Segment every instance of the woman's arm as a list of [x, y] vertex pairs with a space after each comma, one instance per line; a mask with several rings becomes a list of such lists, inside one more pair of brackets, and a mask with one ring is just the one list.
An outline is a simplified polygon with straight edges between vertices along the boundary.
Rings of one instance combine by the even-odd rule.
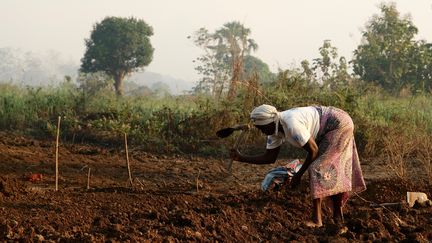
[[300, 169], [293, 177], [291, 181], [291, 187], [293, 188], [297, 187], [300, 183], [301, 178], [302, 176], [306, 171], [312, 163], [318, 156], [318, 147], [314, 139], [311, 137], [308, 141], [303, 147], [308, 153], [308, 154], [305, 161]]
[[238, 151], [234, 149], [230, 151], [230, 156], [233, 160], [246, 163], [255, 164], [271, 164], [275, 162], [278, 156], [280, 149], [280, 145], [279, 147], [272, 149], [266, 149], [266, 151], [264, 154], [255, 156], [249, 156], [240, 154]]

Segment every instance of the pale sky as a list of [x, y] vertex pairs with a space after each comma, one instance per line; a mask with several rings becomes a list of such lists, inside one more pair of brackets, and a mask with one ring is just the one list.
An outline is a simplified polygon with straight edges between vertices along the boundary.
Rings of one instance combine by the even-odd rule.
[[[238, 21], [251, 30], [251, 37], [259, 44], [259, 50], [253, 54], [268, 64], [273, 71], [291, 67], [304, 59], [311, 60], [319, 56], [318, 49], [326, 39], [330, 39], [333, 46], [338, 47], [338, 53], [349, 60], [361, 39], [361, 31], [372, 16], [379, 13], [378, 4], [390, 1], [353, 0], [211, 0], [87, 0], [0, 0], [0, 48], [6, 47], [17, 48], [25, 51], [42, 52], [53, 50], [60, 53], [66, 59], [70, 59], [79, 64], [85, 50], [84, 39], [89, 38], [93, 25], [107, 16], [134, 17], [142, 19], [154, 28], [154, 34], [150, 39], [155, 50], [152, 62], [146, 70], [193, 82], [199, 79], [192, 61], [202, 53], [187, 37], [203, 26], [212, 32], [230, 21]], [[400, 0], [395, 2], [401, 15], [410, 14], [414, 23], [419, 29], [418, 39], [424, 39], [432, 43], [432, 0]]]

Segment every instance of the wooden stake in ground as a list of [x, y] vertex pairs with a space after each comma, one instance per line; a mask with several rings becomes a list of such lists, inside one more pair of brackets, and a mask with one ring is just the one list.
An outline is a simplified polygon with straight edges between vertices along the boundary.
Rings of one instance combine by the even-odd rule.
[[125, 149], [126, 153], [127, 167], [128, 171], [129, 181], [131, 188], [133, 185], [132, 178], [131, 174], [130, 165], [128, 153], [127, 136], [126, 132], [124, 135], [125, 141]]
[[58, 191], [58, 179], [59, 175], [58, 170], [58, 157], [59, 143], [60, 125], [61, 120], [61, 116], [58, 117], [57, 132], [56, 143], [56, 147], [55, 164], [56, 162], [55, 169], [55, 191]]
[[90, 177], [91, 169], [89, 166], [88, 170], [87, 185], [87, 190], [90, 189]]
[[200, 171], [198, 168], [198, 175], [196, 179], [196, 191], [199, 192], [199, 181]]

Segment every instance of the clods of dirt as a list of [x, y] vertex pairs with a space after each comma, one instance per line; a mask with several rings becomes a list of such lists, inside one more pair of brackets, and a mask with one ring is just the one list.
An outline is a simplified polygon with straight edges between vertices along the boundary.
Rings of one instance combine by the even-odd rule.
[[[226, 171], [225, 160], [194, 157], [155, 155], [134, 150], [130, 157], [134, 188], [129, 187], [127, 166], [123, 148], [114, 149], [84, 145], [65, 144], [60, 147], [59, 164], [59, 191], [54, 190], [55, 183], [53, 146], [42, 146], [46, 141], [40, 143], [24, 137], [14, 140], [12, 136], [0, 140], [14, 142], [0, 143], [0, 232], [0, 241], [65, 241], [86, 242], [125, 241], [172, 242], [195, 241], [226, 242], [259, 242], [263, 241], [274, 242], [383, 242], [432, 242], [432, 207], [417, 205], [411, 209], [406, 203], [406, 191], [422, 191], [428, 193], [432, 191], [432, 187], [428, 184], [403, 181], [393, 177], [374, 177], [374, 170], [364, 170], [368, 189], [357, 195], [352, 195], [345, 207], [345, 223], [341, 225], [332, 222], [331, 213], [325, 206], [323, 220], [324, 226], [319, 228], [307, 228], [304, 223], [311, 217], [311, 200], [306, 176], [297, 190], [285, 188], [278, 192], [262, 192], [259, 187], [262, 180], [268, 170], [289, 160], [280, 160], [277, 165], [256, 166], [234, 163], [231, 174]], [[32, 182], [21, 175], [42, 174], [44, 179]]]
[[27, 191], [27, 186], [23, 183], [16, 179], [3, 176], [0, 176], [0, 198], [5, 197], [12, 197], [12, 198], [23, 193]]

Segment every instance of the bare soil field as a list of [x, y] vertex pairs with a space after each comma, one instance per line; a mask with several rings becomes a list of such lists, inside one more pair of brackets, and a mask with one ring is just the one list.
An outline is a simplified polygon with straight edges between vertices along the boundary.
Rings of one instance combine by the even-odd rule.
[[[59, 159], [59, 190], [55, 192], [55, 143], [51, 141], [41, 141], [0, 132], [0, 240], [8, 242], [20, 241], [25, 242], [70, 242], [168, 242], [201, 241], [208, 242], [279, 242], [283, 241], [304, 242], [432, 242], [432, 207], [410, 207], [405, 203], [407, 190], [426, 192], [430, 199], [432, 186], [412, 181], [403, 181], [392, 176], [382, 162], [361, 161], [368, 189], [358, 195], [352, 195], [345, 208], [345, 232], [332, 222], [329, 210], [325, 211], [323, 228], [308, 228], [303, 223], [310, 218], [311, 201], [306, 175], [298, 190], [283, 189], [279, 192], [261, 192], [259, 186], [267, 171], [289, 161], [282, 159], [273, 165], [258, 166], [234, 163], [231, 174], [226, 171], [226, 159], [213, 159], [197, 157], [192, 154], [180, 155], [149, 154], [130, 147], [129, 156], [134, 187], [129, 187], [125, 152], [123, 148], [106, 148], [93, 145], [71, 144], [61, 144]], [[387, 206], [376, 205], [382, 203], [400, 203]], [[87, 188], [89, 167], [90, 171], [90, 188]]]

